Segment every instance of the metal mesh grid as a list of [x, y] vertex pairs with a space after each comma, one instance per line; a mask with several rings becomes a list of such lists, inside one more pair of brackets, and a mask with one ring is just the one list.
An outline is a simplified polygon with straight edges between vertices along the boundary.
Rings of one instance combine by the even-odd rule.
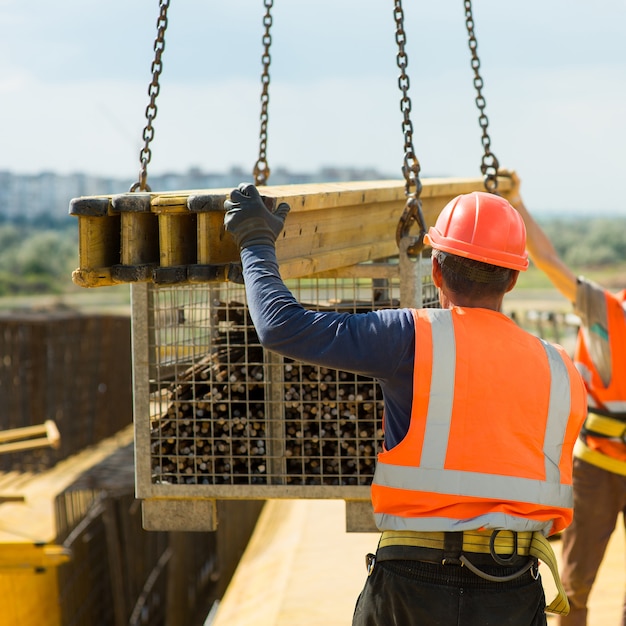
[[[150, 464], [152, 485], [266, 485], [369, 486], [382, 442], [382, 394], [376, 381], [361, 376], [284, 359], [261, 348], [245, 304], [245, 292], [242, 286], [227, 283], [150, 287], [148, 322], [150, 365]], [[360, 312], [399, 305], [400, 289], [397, 266], [391, 265], [388, 277], [356, 276], [291, 280], [287, 284], [296, 298], [308, 308]], [[422, 286], [423, 306], [437, 306], [436, 290], [428, 277]]]
[[128, 383], [131, 376], [131, 326], [129, 317], [113, 315], [93, 315], [70, 311], [52, 309], [39, 311], [1, 312], [0, 320], [0, 430], [16, 429], [43, 424], [47, 420], [53, 421], [61, 435], [58, 448], [44, 447], [0, 454], [0, 468], [4, 471], [43, 471], [86, 447], [97, 443], [132, 423], [132, 391]]
[[65, 540], [64, 546], [72, 551], [72, 560], [69, 565], [65, 565], [59, 568], [59, 604], [63, 618], [63, 623], [72, 626], [86, 626], [96, 622], [100, 624], [113, 624], [115, 619], [113, 591], [111, 585], [110, 562], [107, 557], [107, 548], [106, 525], [100, 510], [100, 504], [95, 500], [92, 505], [93, 514], [87, 514], [77, 525]]

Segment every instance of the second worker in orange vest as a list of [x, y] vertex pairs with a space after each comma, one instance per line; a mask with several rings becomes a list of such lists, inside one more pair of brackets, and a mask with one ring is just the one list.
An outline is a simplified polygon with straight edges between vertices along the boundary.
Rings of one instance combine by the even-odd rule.
[[[574, 497], [574, 520], [562, 537], [563, 583], [571, 609], [569, 614], [558, 619], [561, 626], [586, 626], [588, 619], [588, 600], [606, 550], [619, 518], [626, 514], [626, 360], [623, 353], [626, 348], [626, 290], [613, 293], [583, 276], [578, 276], [564, 263], [547, 236], [526, 208], [519, 194], [519, 179], [515, 173], [511, 173], [515, 185], [513, 201], [524, 219], [528, 232], [527, 247], [536, 266], [546, 274], [554, 285], [574, 306], [574, 311], [581, 320], [574, 355], [575, 366], [581, 373], [587, 389], [589, 413], [574, 449], [573, 489]], [[626, 598], [624, 600], [621, 624], [626, 624]]]
[[[565, 351], [522, 330], [501, 311], [504, 295], [514, 287], [519, 273], [527, 268], [526, 233], [522, 219], [506, 200], [492, 194], [477, 192], [455, 198], [443, 210], [425, 242], [433, 248], [431, 277], [439, 290], [441, 309], [383, 309], [361, 314], [306, 310], [291, 294], [280, 277], [274, 246], [290, 207], [284, 204], [271, 213], [254, 185], [241, 184], [226, 203], [225, 226], [240, 248], [248, 304], [260, 341], [266, 348], [297, 360], [371, 376], [379, 382], [384, 396], [384, 449], [380, 452], [372, 486], [374, 517], [381, 534], [376, 554], [368, 555], [368, 575], [354, 612], [353, 626], [433, 624], [464, 626], [489, 624], [531, 626], [546, 625], [545, 610], [565, 614], [568, 608], [547, 536], [566, 527], [572, 520], [572, 451], [587, 409], [583, 382]], [[537, 561], [550, 565], [559, 593], [547, 608]]]

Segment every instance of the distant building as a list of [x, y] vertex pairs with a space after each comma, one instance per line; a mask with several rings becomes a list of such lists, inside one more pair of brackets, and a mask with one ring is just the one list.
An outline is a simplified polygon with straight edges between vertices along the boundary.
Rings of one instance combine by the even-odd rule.
[[[55, 219], [69, 218], [68, 210], [71, 199], [83, 196], [108, 195], [128, 192], [136, 180], [93, 176], [82, 173], [62, 175], [49, 172], [27, 175], [14, 174], [9, 171], [0, 171], [0, 219], [13, 219], [20, 218], [35, 219], [39, 216], [46, 216]], [[231, 188], [246, 180], [253, 181], [253, 175], [239, 167], [234, 167], [225, 173], [205, 172], [195, 166], [184, 173], [167, 173], [150, 176], [148, 182], [153, 191]], [[380, 173], [372, 169], [361, 169], [327, 166], [314, 173], [295, 173], [279, 167], [271, 171], [270, 185], [282, 185], [321, 182], [336, 182], [354, 180], [375, 180], [401, 177]]]

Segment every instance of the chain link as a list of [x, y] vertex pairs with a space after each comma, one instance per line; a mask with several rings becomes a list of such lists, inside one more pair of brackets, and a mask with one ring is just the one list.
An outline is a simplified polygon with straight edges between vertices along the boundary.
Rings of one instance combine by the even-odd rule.
[[151, 159], [152, 153], [149, 145], [154, 137], [154, 128], [152, 124], [157, 114], [156, 99], [160, 91], [160, 86], [159, 81], [162, 70], [162, 54], [165, 47], [165, 33], [168, 23], [167, 16], [170, 0], [160, 0], [160, 12], [157, 24], [157, 35], [154, 44], [154, 48], [155, 56], [151, 66], [152, 74], [152, 80], [148, 89], [150, 100], [145, 112], [147, 123], [143, 131], [143, 135], [144, 145], [139, 155], [141, 167], [138, 181], [131, 186], [130, 191], [133, 192], [137, 190], [144, 191], [149, 191], [151, 190], [147, 183], [147, 167]]
[[479, 71], [480, 67], [480, 61], [477, 52], [477, 42], [474, 30], [474, 22], [472, 12], [472, 5], [471, 0], [464, 0], [466, 24], [469, 40], [469, 47], [472, 55], [471, 66], [474, 71], [474, 78], [473, 82], [477, 93], [475, 100], [477, 106], [479, 110], [479, 123], [482, 130], [482, 144], [484, 148], [484, 152], [481, 163], [481, 171], [484, 177], [484, 184], [488, 192], [496, 193], [498, 185], [498, 175], [499, 163], [497, 157], [490, 151], [491, 141], [488, 132], [488, 119], [485, 113], [486, 101], [482, 93], [484, 83]]
[[271, 14], [271, 10], [273, 6], [273, 0], [265, 0], [264, 3], [266, 10], [263, 20], [265, 31], [262, 40], [264, 47], [264, 51], [262, 56], [263, 70], [261, 78], [262, 88], [261, 101], [262, 105], [260, 118], [261, 122], [260, 134], [259, 157], [254, 167], [253, 173], [256, 186], [266, 185], [269, 178], [270, 172], [266, 157], [268, 116], [269, 92], [270, 77], [269, 70], [271, 61], [271, 57], [269, 52], [272, 41], [270, 30], [273, 22]]
[[398, 84], [402, 93], [400, 108], [403, 114], [402, 128], [404, 137], [404, 150], [403, 173], [405, 180], [406, 203], [396, 231], [396, 240], [399, 246], [401, 238], [409, 233], [411, 222], [416, 222], [420, 230], [420, 235], [415, 245], [411, 246], [409, 250], [411, 254], [418, 254], [423, 247], [423, 238], [426, 231], [420, 197], [422, 186], [419, 176], [420, 170], [420, 164], [415, 154], [413, 143], [413, 127], [410, 117], [412, 107], [410, 98], [408, 94], [410, 83], [406, 69], [408, 65], [408, 56], [405, 49], [406, 41], [406, 34], [404, 28], [404, 14], [401, 0], [394, 0], [394, 16], [396, 24], [396, 30], [395, 37], [398, 48], [397, 63], [400, 73], [398, 80]]

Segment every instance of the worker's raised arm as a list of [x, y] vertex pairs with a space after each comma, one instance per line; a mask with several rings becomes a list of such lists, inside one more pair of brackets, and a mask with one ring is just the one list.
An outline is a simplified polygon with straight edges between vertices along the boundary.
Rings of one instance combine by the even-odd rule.
[[519, 192], [520, 180], [514, 171], [511, 175], [514, 183], [514, 189], [512, 193], [510, 203], [517, 209], [524, 221], [527, 232], [527, 248], [530, 256], [535, 265], [546, 274], [557, 289], [571, 302], [575, 302], [576, 296], [577, 279], [575, 274], [560, 258], [550, 240], [526, 208]]

